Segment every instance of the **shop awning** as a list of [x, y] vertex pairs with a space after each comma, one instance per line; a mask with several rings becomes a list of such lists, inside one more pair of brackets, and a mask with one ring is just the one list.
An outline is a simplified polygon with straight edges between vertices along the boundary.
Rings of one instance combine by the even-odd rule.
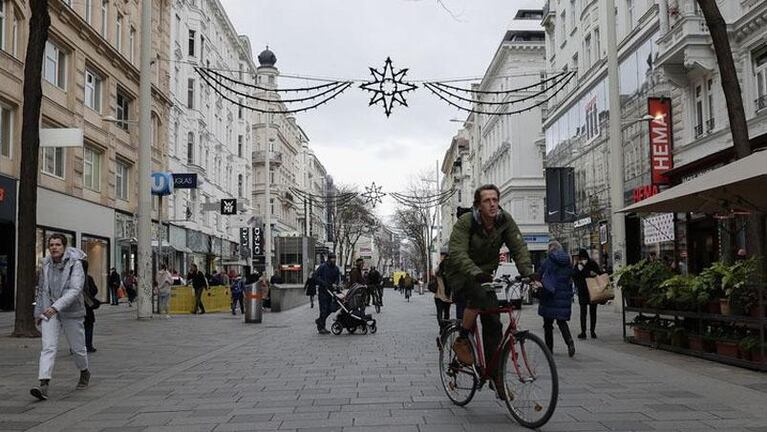
[[624, 213], [634, 212], [638, 213], [653, 212], [690, 212], [713, 213], [735, 211], [752, 211], [767, 212], [767, 151], [759, 151], [751, 155], [704, 174], [687, 182], [673, 187], [649, 198], [617, 211]]

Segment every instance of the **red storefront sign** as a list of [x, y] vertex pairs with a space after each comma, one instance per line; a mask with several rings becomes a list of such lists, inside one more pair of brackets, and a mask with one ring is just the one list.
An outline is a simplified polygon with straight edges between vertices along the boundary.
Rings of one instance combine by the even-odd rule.
[[668, 98], [648, 98], [648, 113], [655, 118], [650, 123], [649, 129], [650, 133], [650, 150], [652, 181], [652, 185], [666, 185], [670, 183], [669, 178], [664, 174], [673, 168], [673, 140], [671, 126], [671, 100]]
[[644, 185], [633, 189], [632, 193], [633, 203], [639, 202], [654, 195], [659, 193], [659, 187], [655, 185]]

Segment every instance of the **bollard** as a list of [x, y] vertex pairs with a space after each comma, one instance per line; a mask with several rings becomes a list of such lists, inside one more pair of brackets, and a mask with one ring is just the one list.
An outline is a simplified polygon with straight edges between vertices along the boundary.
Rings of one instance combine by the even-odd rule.
[[243, 293], [245, 304], [245, 323], [262, 323], [263, 307], [263, 292], [258, 283], [258, 282], [246, 285]]

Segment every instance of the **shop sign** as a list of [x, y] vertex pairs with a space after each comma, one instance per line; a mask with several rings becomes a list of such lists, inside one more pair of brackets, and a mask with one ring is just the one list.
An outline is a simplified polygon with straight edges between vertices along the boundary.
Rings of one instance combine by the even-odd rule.
[[175, 173], [172, 174], [174, 186], [175, 189], [196, 189], [198, 185], [197, 174], [195, 173]]
[[599, 225], [599, 241], [601, 245], [607, 244], [608, 240], [608, 236], [607, 225], [606, 223], [603, 223]]
[[173, 182], [171, 174], [166, 172], [155, 172], [151, 174], [152, 181], [151, 188], [151, 193], [154, 195], [162, 196], [171, 194], [173, 190]]
[[220, 199], [220, 215], [237, 215], [237, 199]]
[[668, 98], [648, 98], [648, 113], [655, 118], [649, 124], [650, 140], [650, 150], [652, 181], [652, 185], [666, 185], [670, 183], [669, 179], [665, 173], [673, 168], [673, 141], [671, 127], [671, 100]]
[[674, 219], [674, 213], [665, 213], [643, 219], [644, 244], [648, 245], [675, 240]]
[[632, 195], [633, 203], [637, 203], [643, 200], [655, 195], [659, 193], [660, 191], [658, 186], [653, 184], [654, 185], [644, 185], [633, 189]]
[[0, 176], [0, 219], [12, 221], [16, 221], [16, 180], [2, 176]]
[[574, 223], [573, 221], [573, 228], [578, 228], [589, 225], [593, 222], [592, 221], [591, 217], [587, 217], [575, 221]]
[[527, 243], [533, 243], [546, 244], [550, 241], [550, 236], [548, 235], [543, 234], [541, 235], [523, 235], [523, 240]]

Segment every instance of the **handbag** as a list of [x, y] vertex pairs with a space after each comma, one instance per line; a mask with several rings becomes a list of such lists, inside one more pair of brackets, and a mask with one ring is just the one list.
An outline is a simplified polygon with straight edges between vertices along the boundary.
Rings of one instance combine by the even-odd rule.
[[95, 310], [99, 308], [101, 304], [101, 301], [94, 297], [88, 294], [86, 294], [85, 296], [84, 294], [84, 299], [85, 305], [89, 308], [93, 310]]
[[614, 290], [610, 282], [609, 275], [607, 274], [601, 274], [594, 277], [590, 277], [585, 279], [586, 282], [591, 304], [599, 304], [615, 298]]
[[122, 286], [121, 285], [118, 289], [116, 294], [117, 294], [118, 299], [124, 298], [128, 296], [127, 295], [125, 288]]

